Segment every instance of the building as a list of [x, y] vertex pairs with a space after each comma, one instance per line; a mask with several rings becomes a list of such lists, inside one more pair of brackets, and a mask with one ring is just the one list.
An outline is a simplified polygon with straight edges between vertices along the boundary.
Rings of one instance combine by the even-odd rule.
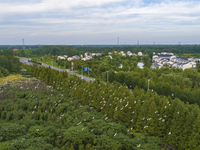
[[199, 59], [190, 57], [181, 57], [177, 56], [172, 53], [161, 52], [161, 53], [157, 55], [153, 55], [152, 59], [153, 63], [151, 67], [152, 68], [167, 66], [171, 67], [172, 68], [180, 68], [184, 70], [184, 69], [189, 68], [195, 68], [196, 66], [196, 61], [200, 60]]
[[58, 56], [57, 59], [66, 59], [67, 57], [67, 55], [60, 55], [62, 56]]
[[92, 53], [92, 56], [100, 56], [102, 54], [100, 53]]
[[68, 57], [67, 60], [70, 61], [74, 59], [72, 57]]
[[80, 59], [84, 61], [92, 59], [92, 55], [88, 55], [87, 57]]
[[120, 51], [119, 54], [123, 56], [127, 56], [126, 55], [123, 51]]
[[138, 52], [138, 56], [143, 56], [143, 53], [142, 52]]
[[76, 59], [80, 59], [81, 58], [77, 55], [70, 57], [67, 58], [68, 62], [69, 61]]
[[127, 53], [128, 56], [132, 56], [133, 55], [129, 50]]

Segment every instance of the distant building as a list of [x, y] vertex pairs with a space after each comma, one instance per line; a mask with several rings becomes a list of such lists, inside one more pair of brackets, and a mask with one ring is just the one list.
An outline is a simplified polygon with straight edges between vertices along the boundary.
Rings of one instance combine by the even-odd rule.
[[67, 60], [70, 61], [74, 59], [72, 57], [68, 57]]
[[142, 52], [138, 52], [138, 56], [142, 56], [144, 54]]
[[18, 51], [18, 49], [13, 49], [13, 51]]
[[123, 51], [120, 51], [119, 54], [123, 56], [127, 56], [126, 55]]
[[71, 57], [74, 59], [79, 59], [81, 58], [77, 55]]
[[88, 56], [88, 52], [86, 52], [85, 55], [86, 58]]
[[67, 57], [67, 55], [60, 55], [62, 56], [58, 56], [57, 59], [66, 59]]
[[133, 55], [129, 50], [127, 53], [128, 56], [132, 56]]
[[199, 59], [190, 57], [180, 57], [173, 54], [174, 53], [161, 52], [161, 53], [157, 55], [153, 55], [152, 60], [154, 62], [151, 67], [152, 68], [167, 66], [171, 67], [172, 68], [180, 68], [184, 70], [184, 69], [188, 68], [192, 68], [196, 67], [196, 61], [200, 60]]
[[86, 61], [87, 60], [92, 59], [92, 55], [88, 55], [87, 57], [81, 59], [81, 60]]
[[102, 54], [100, 53], [92, 53], [92, 56], [100, 56]]
[[70, 57], [67, 58], [68, 62], [69, 61], [76, 59], [80, 59], [81, 58], [77, 55]]

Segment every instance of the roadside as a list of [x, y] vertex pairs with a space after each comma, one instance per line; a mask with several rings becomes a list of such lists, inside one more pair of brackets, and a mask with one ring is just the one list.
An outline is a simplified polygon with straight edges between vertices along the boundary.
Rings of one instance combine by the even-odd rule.
[[[84, 75], [83, 76], [75, 72], [71, 71], [68, 69], [64, 69], [54, 66], [52, 66], [42, 61], [37, 61], [40, 63], [42, 63], [42, 66], [49, 67], [49, 66], [53, 69], [60, 71], [62, 71], [66, 70], [69, 75], [75, 75], [81, 78], [86, 80], [87, 81], [94, 81], [95, 79], [96, 78], [92, 78]], [[28, 62], [28, 58], [21, 57], [17, 57], [20, 58], [20, 61], [29, 65], [30, 65], [30, 62]]]

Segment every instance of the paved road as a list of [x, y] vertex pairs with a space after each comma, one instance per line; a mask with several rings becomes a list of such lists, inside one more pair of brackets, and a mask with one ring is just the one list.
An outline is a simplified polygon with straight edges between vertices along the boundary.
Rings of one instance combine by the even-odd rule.
[[[76, 74], [67, 70], [67, 73], [70, 75], [75, 75], [81, 78], [86, 80], [87, 81], [94, 81], [95, 79], [90, 78], [83, 76], [84, 77], [80, 76], [82, 75]], [[30, 65], [33, 63], [28, 62], [28, 59], [23, 57], [18, 57], [22, 63], [26, 63], [26, 64]], [[49, 67], [49, 66], [53, 69], [60, 71], [64, 71], [64, 69], [57, 68], [49, 65], [43, 64], [42, 65], [42, 66]]]

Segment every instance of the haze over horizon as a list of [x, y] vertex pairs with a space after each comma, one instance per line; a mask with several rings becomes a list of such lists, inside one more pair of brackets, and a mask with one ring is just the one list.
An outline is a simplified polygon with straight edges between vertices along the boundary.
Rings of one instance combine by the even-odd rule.
[[127, 44], [132, 45], [136, 45], [138, 40], [143, 45], [147, 44], [147, 45], [155, 43], [156, 44], [177, 44], [181, 41], [181, 44], [200, 44], [200, 2], [196, 0], [166, 0], [162, 1], [156, 0], [136, 0], [132, 1], [128, 0], [76, 0], [72, 1], [66, 0], [31, 0], [27, 1], [23, 0], [2, 0], [0, 4], [0, 45], [22, 45], [22, 39], [25, 39], [25, 45], [32, 45], [40, 44], [49, 45], [100, 45], [104, 44], [111, 45], [116, 45], [118, 36], [120, 45]]

